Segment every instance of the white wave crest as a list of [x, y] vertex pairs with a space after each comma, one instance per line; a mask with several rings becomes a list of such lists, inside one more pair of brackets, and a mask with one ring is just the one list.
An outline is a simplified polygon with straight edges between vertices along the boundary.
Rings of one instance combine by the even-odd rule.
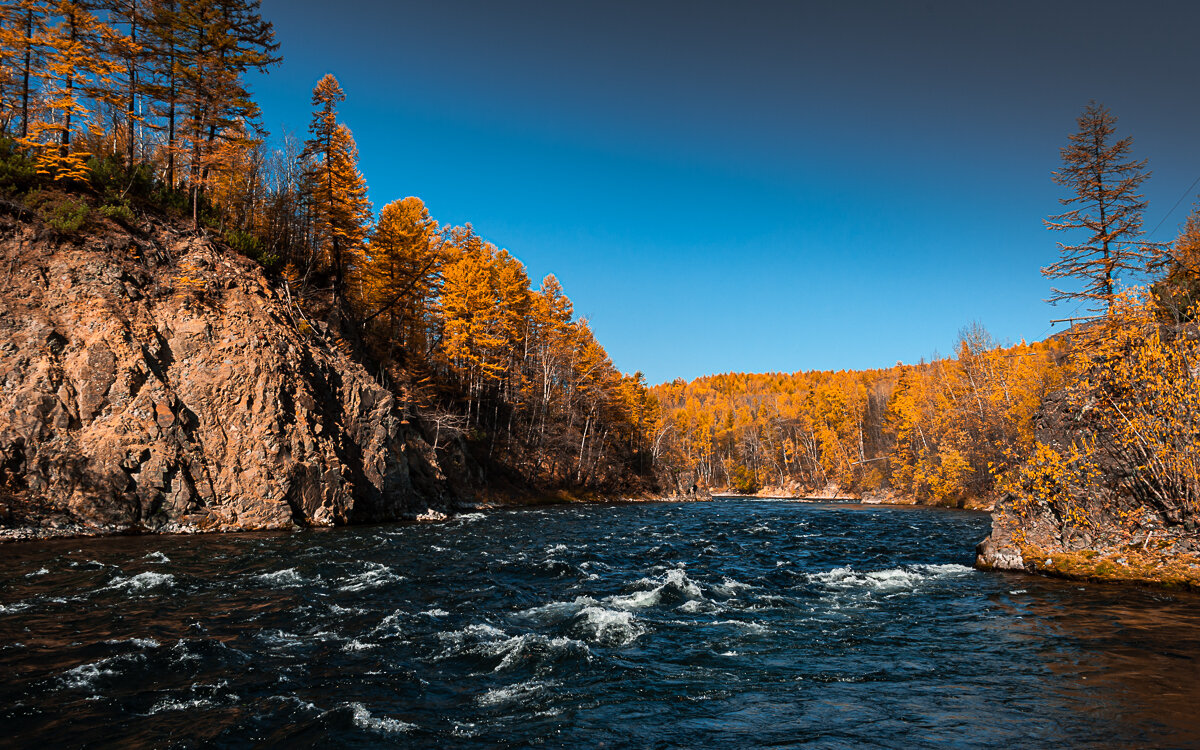
[[425, 611], [420, 612], [419, 614], [427, 617], [436, 618], [448, 616], [449, 612], [443, 609], [435, 607]]
[[43, 567], [35, 571], [25, 574], [25, 578], [36, 577], [49, 574], [50, 570], [47, 568]]
[[520, 617], [530, 619], [543, 624], [555, 624], [571, 618], [587, 607], [599, 604], [596, 600], [587, 596], [581, 596], [569, 602], [564, 601], [552, 602], [527, 609], [519, 613]]
[[680, 612], [690, 614], [694, 614], [704, 612], [711, 612], [720, 611], [725, 608], [712, 602], [699, 600], [688, 600], [675, 609]]
[[530, 703], [544, 692], [544, 685], [534, 680], [530, 680], [505, 687], [492, 689], [476, 698], [476, 703], [482, 706], [489, 707], [515, 704], [521, 705]]
[[638, 623], [632, 612], [608, 609], [597, 606], [588, 606], [579, 613], [582, 619], [580, 626], [590, 640], [604, 645], [621, 646], [631, 643], [646, 632], [646, 628]]
[[63, 683], [67, 688], [83, 689], [92, 687], [96, 680], [103, 676], [115, 676], [117, 671], [106, 666], [113, 659], [103, 659], [97, 662], [80, 665], [69, 669], [63, 676]]
[[966, 574], [974, 574], [977, 572], [974, 568], [957, 564], [926, 564], [915, 566], [920, 570], [934, 576], [954, 576]]
[[81, 664], [66, 671], [61, 677], [63, 687], [77, 689], [89, 689], [94, 687], [97, 680], [104, 677], [118, 676], [121, 664], [145, 662], [145, 657], [141, 654], [133, 654], [108, 657], [91, 663]]
[[714, 621], [712, 625], [731, 625], [742, 629], [750, 633], [760, 634], [770, 632], [769, 628], [762, 624], [757, 622], [738, 620], [723, 620], [719, 621]]
[[580, 655], [590, 658], [590, 650], [586, 643], [566, 637], [550, 637], [532, 633], [510, 636], [505, 631], [487, 624], [474, 624], [457, 631], [439, 633], [437, 637], [450, 645], [440, 658], [465, 655], [472, 655], [500, 660], [492, 670], [498, 673], [522, 663], [535, 663], [570, 655]]
[[756, 588], [755, 586], [732, 579], [726, 576], [721, 583], [710, 587], [715, 592], [728, 597], [734, 597], [741, 591], [750, 590]]
[[119, 576], [112, 580], [106, 588], [111, 589], [121, 589], [131, 591], [142, 591], [162, 586], [167, 587], [174, 586], [174, 575], [151, 572], [144, 572], [128, 578]]
[[614, 606], [624, 609], [638, 609], [658, 605], [666, 598], [690, 600], [704, 600], [703, 594], [698, 584], [691, 580], [683, 568], [671, 568], [658, 579], [641, 579], [636, 585], [654, 587], [649, 589], [635, 592], [631, 594], [608, 597], [605, 601]]
[[169, 563], [170, 559], [161, 551], [156, 551], [145, 555], [144, 559], [162, 563]]
[[411, 732], [417, 725], [395, 719], [374, 717], [363, 704], [355, 702], [347, 705], [352, 709], [353, 723], [360, 728], [390, 734]]
[[127, 643], [134, 645], [140, 648], [158, 648], [161, 644], [156, 640], [152, 638], [141, 638], [136, 637], [125, 640], [115, 639], [104, 642], [108, 645], [119, 645]]
[[930, 579], [957, 576], [973, 573], [973, 569], [958, 564], [944, 564], [942, 565], [919, 565], [875, 571], [861, 572], [849, 567], [840, 567], [826, 572], [811, 574], [810, 580], [820, 583], [828, 587], [841, 590], [862, 589], [888, 593], [913, 590], [923, 582]]
[[386, 565], [374, 562], [366, 562], [366, 570], [349, 578], [345, 584], [339, 587], [339, 591], [350, 592], [356, 592], [374, 589], [389, 583], [403, 581], [404, 577], [395, 573]]
[[0, 614], [8, 614], [22, 611], [31, 607], [32, 603], [24, 601], [20, 601], [7, 604], [0, 603]]
[[147, 715], [151, 715], [167, 711], [173, 711], [212, 707], [214, 705], [212, 701], [204, 698], [196, 698], [189, 700], [175, 700], [165, 699], [155, 704], [149, 711]]
[[378, 647], [378, 644], [367, 642], [362, 642], [357, 639], [353, 639], [343, 646], [343, 650], [348, 652], [370, 650]]
[[288, 568], [277, 571], [257, 575], [253, 578], [263, 584], [278, 588], [299, 586], [305, 581], [304, 577], [294, 568]]

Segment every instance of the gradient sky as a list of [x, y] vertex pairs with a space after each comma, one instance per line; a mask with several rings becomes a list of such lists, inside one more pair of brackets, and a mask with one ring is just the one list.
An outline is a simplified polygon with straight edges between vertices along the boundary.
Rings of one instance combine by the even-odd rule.
[[1134, 155], [1150, 159], [1146, 228], [1159, 240], [1172, 240], [1192, 204], [1200, 171], [1200, 3], [912, 2], [427, 2], [263, 0], [263, 16], [274, 23], [284, 63], [253, 83], [269, 131], [305, 134], [313, 84], [333, 72], [348, 96], [340, 115], [355, 135], [374, 207], [416, 194], [443, 225], [472, 222], [479, 234], [523, 260], [534, 282], [553, 272], [621, 371], [642, 370], [652, 383], [728, 371], [784, 371], [883, 367], [951, 351], [960, 328], [978, 320], [1000, 341], [1039, 340], [1050, 333], [1049, 320], [1070, 315], [1071, 306], [1048, 306], [1049, 284], [1038, 271], [1056, 258], [1056, 237], [1041, 225], [1063, 192], [1049, 179], [1081, 109], [1094, 97], [1120, 116], [1118, 136], [1134, 135]]

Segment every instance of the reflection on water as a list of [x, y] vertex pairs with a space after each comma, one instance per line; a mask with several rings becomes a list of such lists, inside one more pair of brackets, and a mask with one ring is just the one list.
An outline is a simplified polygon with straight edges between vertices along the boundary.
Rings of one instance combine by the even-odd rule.
[[[1036, 590], [1021, 598], [1020, 606], [1011, 606], [1011, 628], [1027, 631], [1031, 639], [1039, 643], [1047, 667], [1055, 678], [1049, 688], [1060, 694], [1063, 700], [1077, 703], [1097, 723], [1110, 723], [1119, 727], [1137, 727], [1139, 741], [1171, 746], [1188, 745], [1200, 739], [1200, 610], [1196, 596], [1164, 594], [1153, 590], [1063, 583], [1049, 591]], [[1070, 597], [1063, 596], [1063, 589], [1075, 589]]]
[[1123, 747], [1200, 746], [1200, 609], [1197, 597], [971, 571], [972, 545], [987, 532], [988, 516], [969, 512], [738, 500], [717, 503], [564, 507], [473, 514], [436, 526], [380, 526], [293, 534], [69, 540], [0, 546], [0, 714], [8, 741], [20, 746], [306, 746], [660, 746]]

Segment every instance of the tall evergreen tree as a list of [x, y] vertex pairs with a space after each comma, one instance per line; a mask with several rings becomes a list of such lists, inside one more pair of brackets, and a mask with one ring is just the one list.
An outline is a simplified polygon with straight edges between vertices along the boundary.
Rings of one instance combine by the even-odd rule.
[[1088, 234], [1080, 244], [1059, 243], [1060, 259], [1041, 271], [1050, 278], [1073, 278], [1083, 282], [1083, 288], [1076, 291], [1053, 288], [1051, 301], [1080, 300], [1090, 306], [1101, 305], [1111, 313], [1118, 279], [1123, 272], [1144, 273], [1156, 258], [1157, 245], [1142, 241], [1143, 214], [1147, 204], [1138, 190], [1151, 173], [1145, 171], [1146, 161], [1130, 159], [1132, 136], [1112, 142], [1117, 119], [1108, 109], [1092, 100], [1078, 119], [1079, 132], [1069, 136], [1069, 145], [1061, 150], [1063, 167], [1052, 174], [1054, 181], [1073, 193], [1059, 202], [1070, 210], [1045, 220], [1047, 227], [1056, 231], [1085, 230]]
[[337, 122], [337, 106], [345, 97], [335, 77], [328, 73], [314, 88], [312, 100], [314, 112], [302, 157], [305, 161], [311, 211], [313, 218], [313, 239], [319, 255], [331, 276], [335, 298], [341, 299], [352, 256], [361, 250], [371, 217], [371, 207], [367, 197], [367, 186], [357, 166], [357, 149], [349, 129]]

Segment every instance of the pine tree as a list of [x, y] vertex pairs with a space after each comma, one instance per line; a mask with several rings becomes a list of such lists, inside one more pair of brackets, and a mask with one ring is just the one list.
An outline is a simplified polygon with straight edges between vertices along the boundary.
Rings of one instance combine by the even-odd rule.
[[1151, 173], [1145, 171], [1146, 161], [1130, 159], [1131, 136], [1111, 143], [1118, 117], [1093, 100], [1078, 119], [1079, 132], [1069, 136], [1069, 145], [1061, 150], [1063, 167], [1052, 174], [1055, 182], [1069, 189], [1072, 195], [1059, 201], [1070, 210], [1045, 220], [1048, 228], [1057, 231], [1086, 230], [1089, 234], [1080, 245], [1059, 244], [1061, 259], [1041, 271], [1050, 278], [1073, 278], [1083, 281], [1083, 288], [1075, 292], [1053, 288], [1051, 301], [1080, 300], [1086, 304], [1100, 304], [1111, 313], [1118, 280], [1123, 272], [1144, 273], [1156, 258], [1156, 244], [1141, 241], [1143, 214], [1147, 204], [1138, 190]]
[[357, 166], [357, 149], [349, 129], [337, 122], [337, 104], [346, 98], [334, 76], [327, 73], [313, 90], [314, 113], [302, 157], [306, 162], [306, 176], [309, 186], [309, 198], [313, 219], [313, 234], [318, 253], [331, 276], [335, 298], [341, 299], [352, 255], [361, 251], [371, 217], [366, 184]]

